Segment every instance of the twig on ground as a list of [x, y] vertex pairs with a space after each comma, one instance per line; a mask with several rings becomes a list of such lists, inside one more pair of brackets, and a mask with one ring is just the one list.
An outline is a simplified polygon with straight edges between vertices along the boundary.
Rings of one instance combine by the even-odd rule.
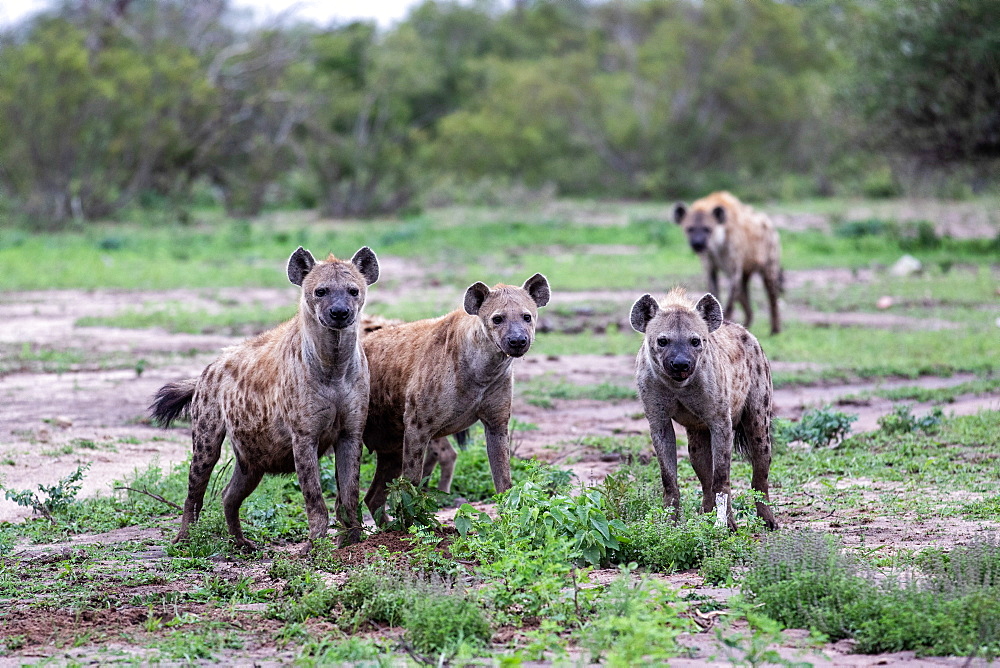
[[137, 489], [125, 486], [118, 486], [113, 489], [131, 491], [144, 494], [173, 508], [179, 511], [183, 511], [183, 508], [179, 505], [165, 498], [158, 494], [150, 492], [144, 489]]

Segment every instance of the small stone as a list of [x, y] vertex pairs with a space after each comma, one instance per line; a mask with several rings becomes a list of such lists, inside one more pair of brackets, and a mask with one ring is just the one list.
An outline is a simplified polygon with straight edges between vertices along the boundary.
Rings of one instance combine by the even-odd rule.
[[908, 277], [920, 273], [923, 269], [922, 264], [919, 260], [909, 254], [905, 254], [897, 260], [889, 270], [890, 275], [898, 277]]
[[893, 299], [889, 296], [881, 296], [876, 302], [876, 308], [883, 310], [890, 308], [893, 304]]

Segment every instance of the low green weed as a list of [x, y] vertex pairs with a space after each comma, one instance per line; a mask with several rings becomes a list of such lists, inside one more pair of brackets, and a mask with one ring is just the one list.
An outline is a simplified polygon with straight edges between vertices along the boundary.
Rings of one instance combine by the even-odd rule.
[[80, 482], [91, 465], [86, 464], [80, 466], [53, 485], [38, 485], [37, 492], [29, 490], [17, 490], [5, 489], [5, 497], [20, 506], [30, 508], [55, 523], [57, 516], [63, 513], [74, 501], [81, 488]]
[[878, 418], [878, 424], [881, 430], [887, 434], [908, 433], [919, 430], [929, 434], [935, 433], [939, 428], [943, 419], [943, 411], [939, 408], [935, 408], [931, 413], [919, 418], [913, 415], [910, 407], [906, 405], [896, 405], [891, 413]]
[[654, 663], [672, 658], [682, 653], [682, 648], [677, 642], [677, 637], [692, 628], [691, 621], [684, 615], [687, 605], [682, 602], [676, 592], [664, 583], [647, 577], [633, 579], [630, 568], [623, 567], [619, 576], [606, 588], [595, 602], [595, 613], [575, 634], [581, 646], [589, 652], [591, 661], [621, 667]]
[[352, 572], [346, 581], [335, 588], [328, 587], [321, 578], [307, 568], [286, 564], [272, 568], [272, 575], [288, 578], [282, 596], [269, 607], [268, 616], [290, 622], [300, 622], [313, 617], [328, 618], [346, 632], [353, 634], [372, 623], [404, 627], [406, 631], [406, 639], [417, 651], [432, 655], [451, 655], [464, 645], [480, 646], [490, 638], [491, 631], [481, 609], [452, 581], [435, 576], [421, 577], [384, 564], [373, 564]]
[[783, 532], [765, 541], [741, 585], [754, 602], [762, 604], [764, 613], [788, 627], [812, 629], [834, 639], [851, 637], [857, 641], [857, 651], [865, 653], [916, 651], [918, 655], [982, 655], [991, 660], [1000, 651], [1000, 559], [1000, 543], [995, 538], [981, 540], [970, 546], [955, 548], [950, 554], [925, 562], [922, 575], [896, 576], [880, 579], [863, 564], [849, 556], [834, 538], [808, 532]]
[[823, 408], [807, 410], [802, 416], [799, 421], [788, 426], [782, 424], [782, 432], [776, 435], [776, 440], [786, 442], [801, 441], [813, 447], [826, 447], [840, 443], [850, 432], [851, 424], [858, 419], [857, 415], [834, 410], [829, 405]]
[[[608, 509], [608, 516], [620, 522], [626, 527], [620, 538], [623, 547], [618, 557], [624, 561], [634, 561], [643, 566], [663, 572], [700, 568], [709, 582], [725, 582], [730, 578], [733, 567], [749, 558], [754, 542], [753, 535], [764, 528], [756, 515], [753, 493], [739, 494], [733, 497], [734, 511], [740, 529], [735, 534], [724, 527], [715, 527], [715, 516], [700, 513], [700, 502], [692, 496], [687, 498], [683, 508], [687, 520], [676, 522], [673, 510], [663, 509], [662, 490], [658, 465], [633, 463], [609, 474], [600, 486]], [[693, 477], [689, 464], [684, 460], [680, 472]]]

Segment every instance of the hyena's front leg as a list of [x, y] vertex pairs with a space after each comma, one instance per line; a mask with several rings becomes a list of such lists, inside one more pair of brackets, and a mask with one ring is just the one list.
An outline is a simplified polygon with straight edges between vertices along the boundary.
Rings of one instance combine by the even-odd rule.
[[664, 508], [674, 508], [675, 519], [679, 520], [681, 516], [679, 489], [677, 479], [677, 460], [676, 437], [671, 418], [664, 414], [663, 410], [655, 405], [646, 405], [646, 413], [650, 426], [652, 443], [660, 469], [663, 488], [663, 498]]
[[343, 530], [338, 539], [338, 546], [342, 547], [360, 542], [362, 538], [361, 524], [358, 516], [359, 494], [359, 474], [362, 455], [362, 444], [360, 431], [342, 436], [335, 448], [335, 464], [337, 487], [337, 494], [335, 502], [335, 515]]
[[315, 541], [326, 535], [329, 523], [329, 512], [321, 490], [318, 460], [318, 445], [314, 437], [297, 436], [293, 438], [293, 451], [296, 472], [303, 495], [310, 530], [309, 538], [302, 552], [308, 552]]
[[483, 415], [480, 419], [484, 426], [487, 452], [489, 462], [496, 493], [504, 493], [512, 487], [510, 468], [509, 431], [510, 410], [508, 406], [505, 410], [498, 410], [495, 414]]
[[711, 435], [711, 442], [713, 465], [713, 480], [714, 506], [719, 514], [717, 524], [725, 523], [733, 532], [737, 529], [732, 505], [730, 479], [730, 473], [733, 443], [733, 431], [731, 418], [727, 410], [726, 415], [713, 418], [709, 424]]

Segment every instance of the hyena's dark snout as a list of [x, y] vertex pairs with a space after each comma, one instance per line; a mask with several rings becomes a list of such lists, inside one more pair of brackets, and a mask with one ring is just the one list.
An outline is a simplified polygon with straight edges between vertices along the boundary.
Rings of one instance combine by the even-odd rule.
[[356, 316], [356, 311], [353, 305], [349, 303], [346, 301], [337, 301], [327, 306], [324, 312], [325, 325], [335, 329], [341, 329], [353, 324]]
[[703, 252], [707, 248], [708, 242], [708, 237], [699, 235], [697, 236], [691, 236], [689, 239], [690, 246], [694, 252], [699, 253]]
[[515, 357], [520, 357], [526, 353], [531, 343], [531, 338], [528, 332], [521, 330], [509, 332], [503, 340], [505, 351], [508, 354]]
[[664, 365], [668, 375], [677, 380], [683, 380], [689, 377], [693, 373], [695, 366], [695, 360], [686, 355], [677, 355], [666, 358]]

